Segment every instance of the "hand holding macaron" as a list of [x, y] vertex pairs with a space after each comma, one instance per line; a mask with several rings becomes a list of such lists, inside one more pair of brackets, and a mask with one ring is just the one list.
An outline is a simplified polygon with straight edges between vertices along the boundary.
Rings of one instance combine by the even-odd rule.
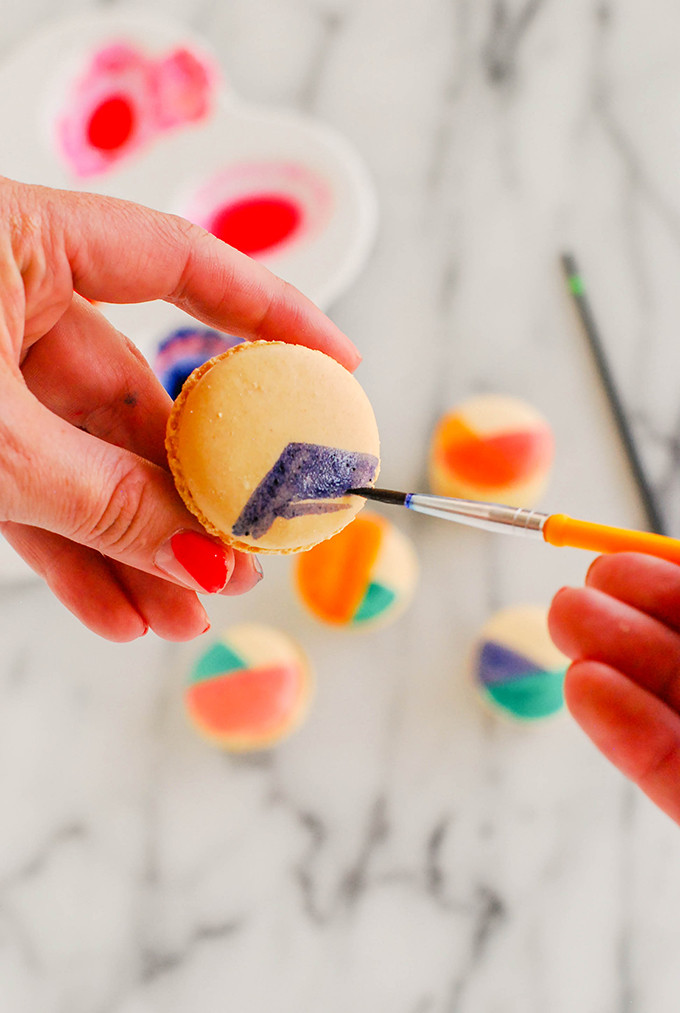
[[77, 617], [98, 634], [116, 641], [132, 640], [150, 628], [166, 639], [185, 640], [204, 632], [208, 619], [195, 591], [237, 594], [252, 588], [262, 574], [254, 555], [242, 553], [209, 536], [178, 495], [168, 469], [163, 439], [172, 403], [141, 354], [97, 309], [95, 302], [141, 302], [162, 298], [217, 329], [243, 337], [296, 343], [325, 352], [351, 371], [360, 358], [348, 339], [305, 297], [261, 266], [185, 220], [117, 199], [23, 185], [0, 177], [0, 392], [4, 409], [0, 418], [0, 529], [9, 542]]

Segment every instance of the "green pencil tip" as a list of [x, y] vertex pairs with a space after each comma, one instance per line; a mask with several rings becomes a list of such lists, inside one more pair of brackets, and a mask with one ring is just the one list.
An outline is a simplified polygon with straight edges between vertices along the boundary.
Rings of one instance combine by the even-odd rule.
[[585, 289], [581, 276], [577, 274], [574, 274], [569, 276], [568, 280], [569, 288], [572, 294], [576, 296], [583, 296]]

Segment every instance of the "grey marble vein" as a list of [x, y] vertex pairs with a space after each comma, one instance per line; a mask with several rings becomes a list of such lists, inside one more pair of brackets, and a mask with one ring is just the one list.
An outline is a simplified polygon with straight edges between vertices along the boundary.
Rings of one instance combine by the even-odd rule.
[[159, 978], [179, 970], [195, 956], [196, 952], [204, 945], [227, 940], [243, 929], [244, 923], [238, 919], [217, 924], [200, 924], [194, 927], [190, 936], [180, 950], [169, 952], [151, 948], [145, 949], [141, 956], [140, 984], [147, 985]]
[[534, 21], [547, 5], [546, 0], [527, 0], [516, 14], [510, 14], [509, 4], [503, 0], [494, 0], [491, 9], [491, 20], [488, 39], [483, 52], [483, 62], [489, 81], [497, 87], [512, 83], [518, 68], [519, 50]]
[[320, 29], [316, 46], [308, 65], [307, 73], [298, 93], [297, 106], [307, 112], [315, 112], [317, 105], [319, 92], [329, 62], [333, 57], [333, 52], [348, 16], [347, 12], [336, 10], [320, 10], [315, 13], [320, 23]]
[[504, 904], [494, 891], [487, 887], [479, 885], [476, 892], [476, 907], [467, 963], [461, 970], [452, 984], [443, 1008], [443, 1013], [457, 1013], [462, 1009], [465, 993], [476, 973], [478, 966], [485, 956], [490, 940], [505, 920], [507, 916]]

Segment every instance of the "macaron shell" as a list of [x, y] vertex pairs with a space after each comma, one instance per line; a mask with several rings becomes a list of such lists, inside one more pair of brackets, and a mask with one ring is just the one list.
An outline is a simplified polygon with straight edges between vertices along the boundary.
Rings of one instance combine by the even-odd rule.
[[394, 524], [383, 520], [383, 535], [382, 550], [378, 555], [372, 576], [374, 582], [389, 588], [402, 600], [410, 598], [417, 582], [419, 570], [418, 557], [412, 541]]
[[383, 533], [382, 524], [372, 516], [363, 515], [335, 536], [300, 556], [296, 569], [298, 591], [306, 606], [318, 617], [327, 622], [340, 625], [350, 622], [359, 608], [368, 586], [371, 573], [379, 552]]
[[568, 661], [549, 638], [546, 609], [541, 606], [528, 604], [505, 608], [495, 613], [483, 627], [483, 635], [485, 639], [496, 641], [519, 654], [530, 658], [536, 668], [548, 670], [563, 667]]
[[303, 603], [310, 612], [322, 621], [339, 626], [351, 626], [358, 629], [387, 624], [399, 615], [410, 601], [417, 581], [418, 565], [416, 554], [411, 542], [390, 522], [371, 511], [365, 511], [341, 532], [298, 558], [295, 573], [296, 588]]
[[552, 440], [547, 429], [518, 430], [493, 434], [487, 436], [479, 435], [462, 421], [459, 416], [453, 416], [446, 427], [438, 450], [442, 467], [455, 472], [461, 480], [473, 485], [494, 487], [512, 485], [532, 478], [537, 469], [542, 469], [549, 465], [552, 455]]
[[495, 502], [510, 506], [531, 507], [540, 500], [547, 486], [548, 476], [542, 475], [532, 480], [500, 487], [481, 486], [463, 482], [451, 476], [450, 472], [433, 461], [429, 469], [429, 484], [432, 491], [436, 495], [482, 502]]
[[193, 684], [187, 692], [187, 707], [192, 718], [203, 734], [224, 745], [243, 748], [258, 741], [269, 742], [278, 737], [283, 730], [291, 728], [291, 716], [296, 717], [303, 677], [298, 665], [273, 664], [267, 667], [246, 669]]
[[563, 686], [566, 666], [555, 669], [537, 669], [530, 658], [526, 658], [496, 642], [486, 640], [479, 654], [479, 673], [480, 684], [492, 703], [517, 720], [539, 720], [560, 712], [564, 703]]
[[288, 735], [301, 723], [307, 712], [313, 688], [313, 680], [308, 663], [303, 653], [292, 640], [280, 631], [258, 624], [244, 624], [228, 631], [198, 659], [190, 675], [185, 694], [185, 702], [189, 718], [201, 735], [209, 741], [231, 751], [242, 751], [267, 748]]
[[188, 380], [175, 404], [168, 424], [167, 447], [170, 466], [179, 491], [187, 505], [207, 529], [242, 551], [273, 552], [296, 552], [311, 546], [344, 528], [364, 504], [355, 496], [339, 496], [321, 507], [324, 511], [288, 518], [277, 516], [267, 531], [256, 538], [233, 534], [233, 529], [247, 502], [290, 444], [311, 444], [375, 457], [374, 479], [379, 469], [379, 436], [369, 399], [351, 373], [323, 353], [297, 345], [261, 341], [244, 343], [202, 365]]
[[530, 505], [540, 498], [548, 479], [554, 453], [554, 442], [551, 430], [545, 419], [530, 406], [518, 399], [491, 395], [482, 395], [461, 404], [457, 410], [444, 416], [437, 425], [431, 441], [429, 472], [431, 487], [435, 494], [477, 500], [493, 500], [511, 505]]
[[508, 608], [496, 613], [482, 629], [474, 651], [472, 665], [475, 684], [482, 697], [495, 713], [500, 713], [514, 721], [525, 722], [539, 721], [560, 713], [564, 704], [563, 683], [569, 661], [555, 646], [550, 639], [547, 624], [547, 611], [539, 606], [525, 605]]

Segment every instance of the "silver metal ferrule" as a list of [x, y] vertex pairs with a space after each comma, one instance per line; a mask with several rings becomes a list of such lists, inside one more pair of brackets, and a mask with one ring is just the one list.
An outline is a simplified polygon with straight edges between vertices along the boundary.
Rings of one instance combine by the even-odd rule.
[[524, 508], [452, 498], [436, 496], [421, 493], [407, 494], [405, 505], [416, 512], [493, 532], [503, 531], [543, 539], [543, 527], [549, 515]]

